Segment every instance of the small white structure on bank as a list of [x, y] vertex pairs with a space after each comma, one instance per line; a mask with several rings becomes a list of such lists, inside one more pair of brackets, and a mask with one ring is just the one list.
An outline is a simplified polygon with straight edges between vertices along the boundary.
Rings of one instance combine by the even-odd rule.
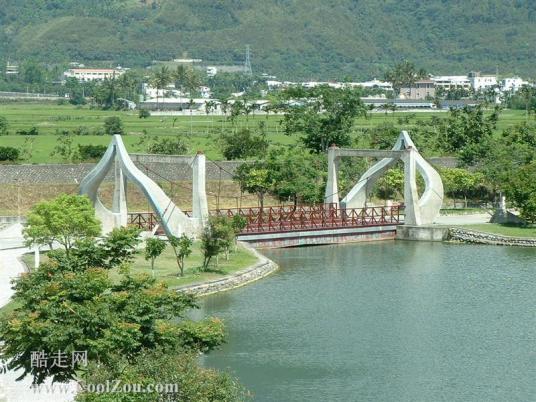
[[[114, 135], [111, 142], [102, 158], [81, 182], [80, 187], [80, 194], [88, 196], [92, 201], [96, 211], [96, 216], [101, 220], [103, 233], [108, 233], [114, 228], [126, 226], [128, 222], [127, 209], [127, 180], [132, 181], [142, 190], [159, 220], [161, 227], [168, 236], [179, 236], [184, 233], [190, 236], [197, 236], [202, 230], [208, 219], [208, 208], [205, 184], [205, 154], [199, 153], [192, 159], [193, 181], [193, 194], [192, 217], [189, 217], [181, 211], [157, 184], [136, 167], [127, 152], [120, 135]], [[115, 180], [115, 186], [113, 196], [112, 211], [104, 206], [98, 196], [98, 188], [111, 168], [114, 168]]]
[[[325, 199], [326, 204], [337, 203], [341, 209], [352, 208], [364, 208], [375, 183], [386, 171], [394, 166], [398, 160], [402, 160], [404, 164], [404, 181], [405, 225], [421, 225], [432, 224], [439, 214], [444, 195], [442, 181], [439, 174], [420, 154], [406, 131], [402, 131], [392, 150], [369, 150], [347, 149], [331, 147], [328, 152], [328, 179], [326, 184]], [[367, 170], [360, 178], [357, 183], [343, 199], [339, 202], [337, 179], [337, 171], [338, 159], [345, 156], [374, 157], [383, 158]], [[418, 172], [425, 180], [425, 190], [419, 199], [416, 181]]]

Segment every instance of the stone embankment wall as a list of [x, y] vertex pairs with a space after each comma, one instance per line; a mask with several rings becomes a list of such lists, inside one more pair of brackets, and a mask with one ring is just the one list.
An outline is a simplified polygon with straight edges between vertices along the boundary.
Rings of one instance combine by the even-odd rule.
[[449, 235], [448, 239], [452, 241], [457, 241], [467, 243], [487, 244], [494, 245], [520, 246], [531, 247], [536, 247], [536, 239], [528, 238], [519, 238], [499, 235], [495, 234], [479, 232], [460, 228], [449, 228]]
[[192, 293], [198, 296], [203, 296], [232, 289], [242, 286], [262, 278], [270, 274], [278, 269], [278, 265], [258, 252], [250, 246], [241, 242], [243, 246], [251, 251], [258, 259], [257, 263], [247, 268], [220, 279], [210, 281], [192, 285], [188, 285], [177, 288], [177, 291]]
[[[0, 165], [0, 184], [78, 184], [89, 172], [96, 165], [91, 163], [83, 163], [79, 164], [44, 164]], [[139, 169], [155, 181], [167, 180], [171, 181], [192, 180], [192, 170], [191, 165], [194, 157], [182, 156], [131, 154], [131, 158]], [[206, 168], [206, 180], [231, 180], [235, 170], [244, 162], [240, 161], [220, 161], [214, 162], [207, 159]], [[104, 181], [113, 181], [113, 169], [112, 168]]]

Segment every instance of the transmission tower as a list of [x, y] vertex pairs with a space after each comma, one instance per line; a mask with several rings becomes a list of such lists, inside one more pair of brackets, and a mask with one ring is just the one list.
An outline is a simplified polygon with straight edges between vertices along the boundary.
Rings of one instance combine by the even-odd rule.
[[250, 49], [250, 45], [246, 45], [246, 56], [244, 66], [244, 73], [247, 75], [252, 75], [251, 58]]

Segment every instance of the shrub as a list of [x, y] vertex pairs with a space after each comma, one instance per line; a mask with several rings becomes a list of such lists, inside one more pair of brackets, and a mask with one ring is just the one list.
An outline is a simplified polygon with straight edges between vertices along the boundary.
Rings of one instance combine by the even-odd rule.
[[26, 130], [22, 129], [17, 131], [16, 133], [19, 135], [30, 136], [35, 136], [39, 134], [37, 127], [34, 126]]
[[118, 134], [121, 135], [125, 134], [123, 127], [123, 124], [120, 118], [116, 116], [113, 116], [106, 118], [104, 122], [104, 130], [106, 134], [110, 135], [114, 135]]
[[155, 138], [148, 144], [147, 148], [147, 152], [153, 154], [177, 155], [181, 155], [187, 153], [188, 149], [186, 143], [182, 139], [178, 137], [174, 138], [168, 138], [164, 137], [159, 139]]
[[78, 149], [81, 160], [90, 160], [99, 159], [103, 156], [106, 151], [107, 147], [103, 145], [78, 145]]
[[90, 135], [90, 131], [88, 128], [83, 126], [80, 126], [72, 130], [73, 134], [79, 136], [81, 136]]
[[11, 147], [0, 146], [0, 161], [15, 161], [19, 158], [20, 154], [18, 149]]
[[147, 118], [151, 116], [150, 112], [149, 111], [144, 109], [140, 109], [139, 112], [139, 116], [140, 120], [142, 118]]

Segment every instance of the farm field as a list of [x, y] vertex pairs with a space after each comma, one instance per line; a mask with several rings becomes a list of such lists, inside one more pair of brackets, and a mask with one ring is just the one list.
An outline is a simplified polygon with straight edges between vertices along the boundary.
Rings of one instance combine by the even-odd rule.
[[[74, 130], [82, 126], [92, 133], [102, 128], [106, 117], [117, 116], [121, 118], [125, 132], [124, 141], [129, 152], [145, 152], [144, 145], [140, 141], [144, 133], [157, 136], [183, 136], [188, 144], [190, 154], [200, 149], [206, 152], [208, 158], [216, 160], [223, 158], [218, 143], [220, 132], [234, 128], [225, 116], [194, 115], [190, 116], [151, 116], [145, 119], [140, 119], [136, 111], [109, 111], [66, 105], [27, 103], [0, 103], [0, 115], [8, 119], [9, 135], [0, 137], [0, 145], [31, 149], [31, 157], [20, 163], [63, 163], [60, 157], [50, 155], [58, 142], [58, 132], [65, 130]], [[291, 145], [297, 141], [297, 137], [289, 137], [284, 134], [280, 125], [281, 115], [253, 115], [248, 118], [242, 117], [235, 123], [235, 127], [257, 127], [260, 123], [264, 124], [268, 140], [274, 145]], [[386, 113], [371, 113], [368, 118], [360, 118], [356, 123], [356, 131], [373, 127], [385, 122], [391, 122], [398, 124], [398, 117], [407, 116], [407, 112]], [[502, 112], [497, 129], [498, 133], [508, 127], [524, 121], [525, 116], [523, 111], [506, 110]], [[75, 136], [74, 144], [107, 145], [110, 140], [108, 135], [91, 135]], [[411, 132], [411, 128], [435, 116], [445, 116], [445, 112], [417, 112], [411, 123], [403, 127]], [[38, 136], [25, 136], [15, 134], [20, 130], [25, 130], [35, 126], [40, 131]], [[33, 142], [25, 145], [25, 141]]]

